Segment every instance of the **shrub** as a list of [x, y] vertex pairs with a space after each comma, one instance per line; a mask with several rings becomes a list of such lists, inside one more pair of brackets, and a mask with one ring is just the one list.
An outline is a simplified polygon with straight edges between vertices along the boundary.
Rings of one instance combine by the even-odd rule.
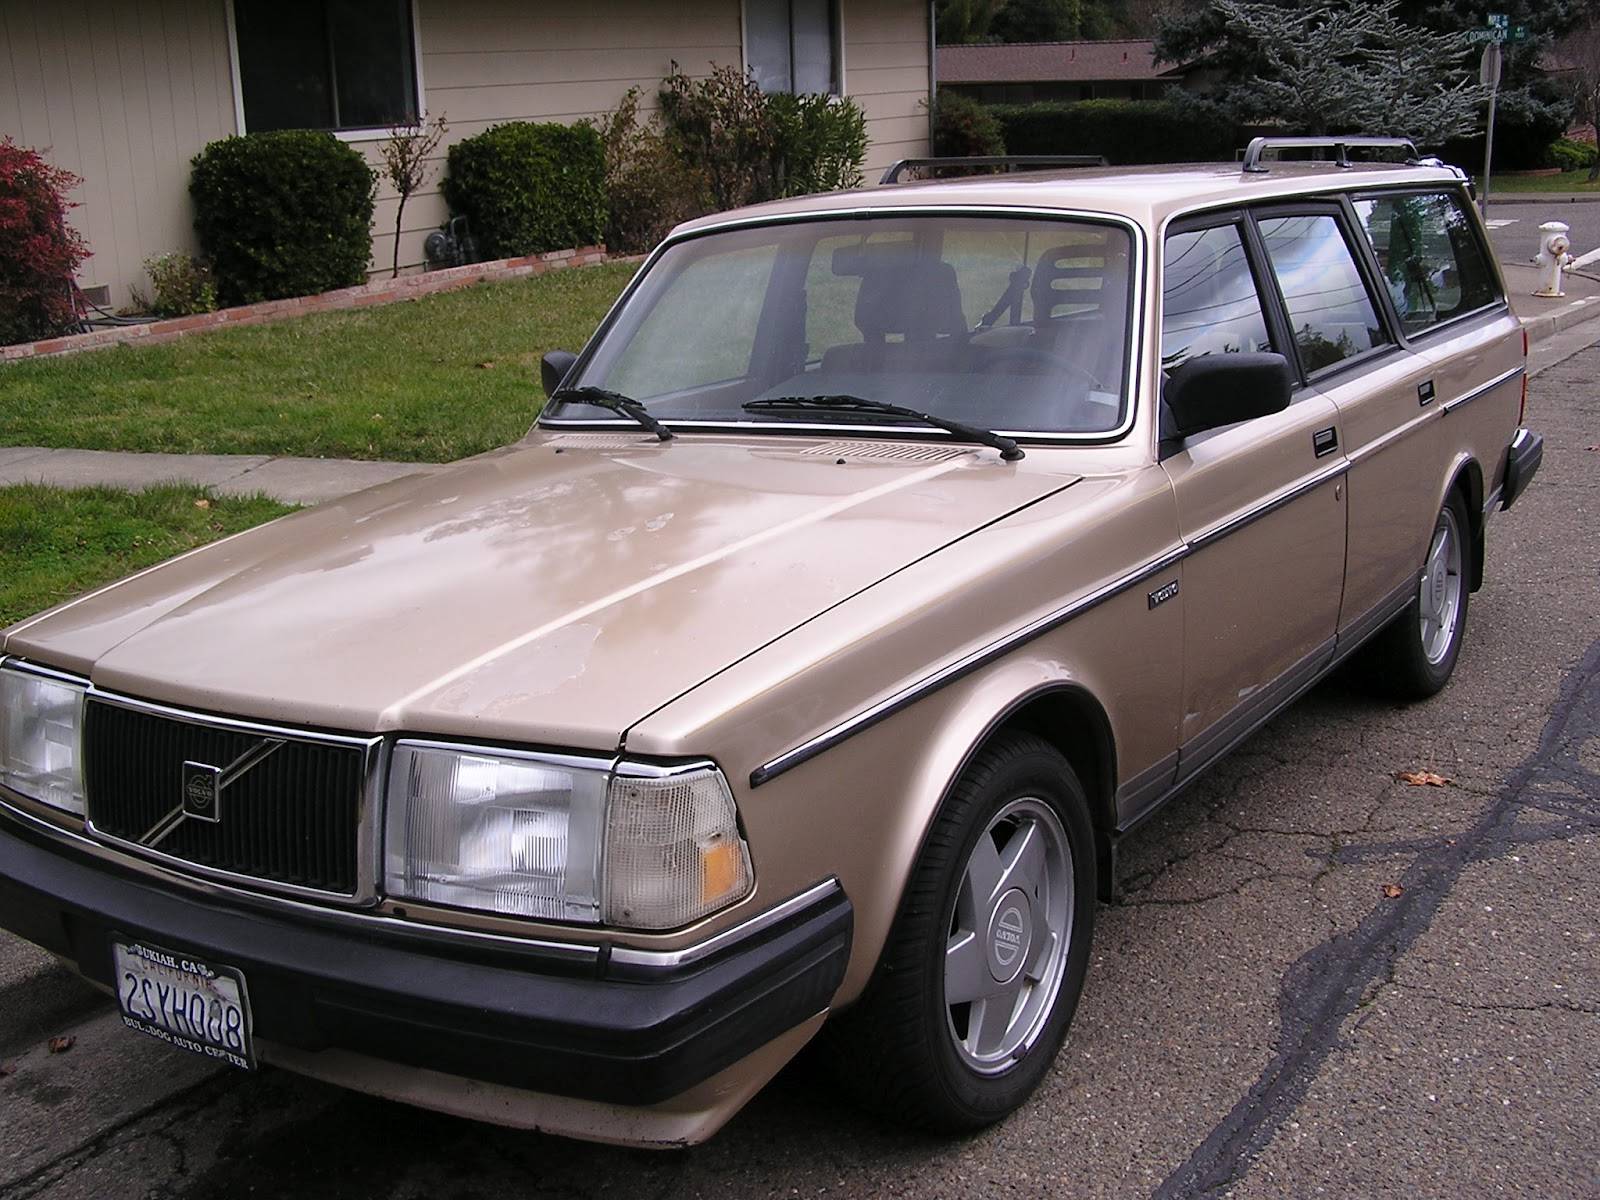
[[934, 114], [934, 153], [939, 156], [963, 157], [1004, 155], [1007, 151], [1000, 122], [989, 107], [969, 97], [942, 89], [937, 96]]
[[772, 168], [777, 149], [777, 137], [766, 98], [749, 73], [733, 66], [714, 67], [707, 78], [691, 79], [674, 64], [660, 90], [659, 97], [665, 131], [684, 160], [705, 174], [713, 207], [721, 211], [773, 197]]
[[1593, 167], [1600, 158], [1600, 150], [1594, 144], [1563, 137], [1552, 143], [1546, 150], [1547, 164], [1566, 172], [1582, 170]]
[[[1566, 130], [1571, 104], [1541, 97], [1532, 88], [1501, 92], [1497, 105], [1494, 142], [1493, 170], [1529, 170], [1544, 166], [1544, 150]], [[1482, 173], [1484, 162], [1485, 138], [1481, 132], [1470, 137], [1453, 139], [1445, 143], [1439, 154], [1445, 161], [1462, 167], [1474, 176]]]
[[160, 317], [177, 317], [214, 311], [218, 306], [216, 287], [209, 264], [180, 251], [151, 257], [142, 266], [152, 282], [152, 292], [148, 297], [137, 288], [133, 292], [135, 304]]
[[34, 150], [18, 147], [8, 136], [0, 141], [0, 344], [27, 341], [60, 333], [76, 322], [76, 306], [71, 293], [76, 270], [90, 254], [81, 236], [67, 224], [68, 191], [82, 181], [70, 173], [51, 166]]
[[629, 253], [648, 251], [678, 223], [711, 210], [708, 180], [686, 162], [663, 131], [658, 120], [639, 118], [640, 89], [632, 87], [615, 110], [595, 123], [604, 145], [607, 210], [605, 241], [609, 249]]
[[374, 176], [361, 154], [329, 133], [293, 130], [246, 134], [212, 142], [194, 158], [190, 189], [196, 208], [195, 226], [204, 252], [213, 265], [219, 298], [228, 305], [305, 295], [358, 284], [366, 280], [371, 248]]
[[863, 183], [862, 169], [868, 145], [864, 111], [851, 99], [821, 94], [778, 94], [766, 97], [767, 113], [773, 128], [773, 163], [771, 184], [774, 196], [793, 196], [858, 187]]
[[1239, 129], [1203, 102], [1191, 99], [1146, 101], [1108, 99], [993, 106], [993, 115], [999, 120], [1006, 152], [1013, 154], [1102, 154], [1113, 164], [1232, 160], [1241, 143]]
[[597, 243], [603, 239], [605, 220], [605, 151], [600, 134], [591, 124], [567, 125], [516, 121], [498, 125], [453, 145], [448, 152], [448, 171], [442, 190], [453, 212], [466, 216], [478, 245], [488, 258], [521, 256]]

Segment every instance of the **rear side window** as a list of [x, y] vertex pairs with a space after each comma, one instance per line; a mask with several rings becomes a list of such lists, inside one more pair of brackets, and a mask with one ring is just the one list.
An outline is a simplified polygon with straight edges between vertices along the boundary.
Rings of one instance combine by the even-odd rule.
[[1191, 358], [1208, 354], [1268, 351], [1272, 348], [1260, 298], [1238, 226], [1232, 224], [1173, 234], [1166, 239], [1163, 275], [1162, 364], [1170, 370]]
[[1258, 225], [1281, 290], [1303, 366], [1309, 374], [1388, 344], [1388, 337], [1335, 216], [1318, 214], [1262, 218]]
[[1497, 298], [1496, 286], [1467, 216], [1454, 196], [1434, 193], [1354, 199], [1355, 210], [1374, 249], [1403, 328], [1409, 335], [1493, 303]]

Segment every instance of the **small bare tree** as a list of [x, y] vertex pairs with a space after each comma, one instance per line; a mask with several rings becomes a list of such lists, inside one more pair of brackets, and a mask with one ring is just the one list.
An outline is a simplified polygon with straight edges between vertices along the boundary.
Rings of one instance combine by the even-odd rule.
[[392, 127], [379, 149], [382, 166], [382, 176], [396, 192], [399, 201], [396, 214], [392, 277], [397, 277], [403, 212], [409, 198], [426, 183], [432, 170], [430, 159], [447, 133], [445, 118], [441, 115], [426, 123], [420, 122]]
[[[1597, 135], [1600, 135], [1600, 19], [1571, 31], [1558, 45], [1557, 54], [1563, 65], [1568, 68], [1567, 76], [1580, 119], [1596, 127]], [[1592, 182], [1600, 179], [1600, 155], [1590, 166], [1588, 179]]]

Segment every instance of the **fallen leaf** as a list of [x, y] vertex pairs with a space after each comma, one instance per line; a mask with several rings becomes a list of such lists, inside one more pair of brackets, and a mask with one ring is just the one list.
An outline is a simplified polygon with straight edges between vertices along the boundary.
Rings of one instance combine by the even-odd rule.
[[15, 1073], [18, 1067], [13, 1063], [0, 1063], [0, 1078], [5, 1078]]
[[1600, 445], [1591, 445], [1586, 447], [1586, 450], [1592, 452], [1600, 452]]
[[194, 506], [199, 509], [208, 509], [212, 506], [210, 500], [206, 498], [201, 498], [194, 501]]
[[478, 369], [493, 369], [496, 364], [492, 361], [485, 361], [477, 364]]
[[50, 1038], [48, 1044], [49, 1054], [62, 1054], [72, 1049], [76, 1041], [75, 1035], [63, 1035]]
[[1397, 898], [1403, 895], [1405, 889], [1402, 886], [1395, 883], [1384, 883], [1381, 888], [1382, 893], [1386, 898], [1393, 899]]
[[1449, 785], [1451, 781], [1438, 773], [1430, 771], [1400, 771], [1394, 776], [1397, 781], [1413, 786], [1425, 786], [1444, 787]]

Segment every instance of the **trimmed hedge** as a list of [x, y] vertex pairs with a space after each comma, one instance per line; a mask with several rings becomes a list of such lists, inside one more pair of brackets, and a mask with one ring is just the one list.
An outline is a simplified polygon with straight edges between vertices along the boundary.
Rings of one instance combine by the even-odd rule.
[[1563, 137], [1556, 140], [1546, 149], [1546, 163], [1565, 172], [1569, 172], [1592, 168], [1600, 157], [1600, 153], [1595, 144]]
[[1006, 154], [1102, 154], [1114, 165], [1172, 162], [1232, 161], [1243, 144], [1239, 129], [1198, 102], [1114, 100], [1110, 99], [992, 106], [991, 112], [999, 121]]
[[360, 153], [327, 132], [288, 130], [232, 136], [210, 144], [194, 159], [190, 191], [196, 207], [195, 226], [204, 254], [211, 261], [220, 301], [232, 305], [301, 296], [359, 284], [366, 281], [371, 252], [374, 175]]
[[602, 239], [606, 222], [605, 149], [600, 133], [589, 124], [570, 126], [553, 123], [508, 122], [453, 144], [448, 153], [448, 173], [441, 187], [452, 212], [466, 216], [480, 252], [488, 259], [520, 256], [594, 244]]

